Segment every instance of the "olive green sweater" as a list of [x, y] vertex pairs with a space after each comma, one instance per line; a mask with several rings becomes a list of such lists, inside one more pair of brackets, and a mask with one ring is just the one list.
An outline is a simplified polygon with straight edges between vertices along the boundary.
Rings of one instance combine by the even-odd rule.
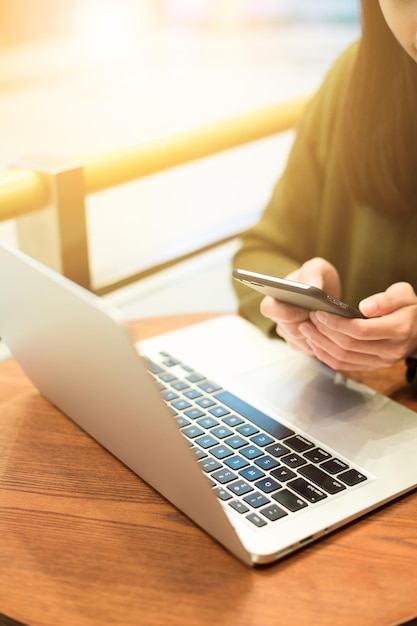
[[[339, 58], [326, 77], [322, 85], [308, 106], [299, 126], [284, 172], [273, 191], [272, 196], [259, 221], [242, 236], [241, 246], [234, 257], [233, 266], [283, 277], [314, 256], [320, 256], [331, 262], [339, 272], [342, 284], [342, 298], [355, 307], [364, 297], [386, 289], [391, 284], [398, 281], [407, 281], [417, 288], [417, 217], [404, 219], [389, 217], [356, 202], [349, 191], [343, 176], [340, 154], [341, 139], [339, 129], [344, 94], [357, 51], [356, 43]], [[259, 306], [262, 296], [245, 286], [233, 281], [240, 303], [240, 313], [267, 332], [272, 330], [272, 322], [260, 315]]]

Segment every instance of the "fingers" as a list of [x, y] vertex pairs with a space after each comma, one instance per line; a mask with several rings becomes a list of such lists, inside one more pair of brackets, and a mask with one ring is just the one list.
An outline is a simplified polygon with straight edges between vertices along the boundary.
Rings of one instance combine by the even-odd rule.
[[306, 336], [300, 332], [300, 324], [282, 323], [281, 322], [276, 324], [276, 332], [279, 336], [285, 340], [287, 344], [296, 349], [311, 354], [312, 351], [306, 339]]
[[398, 360], [398, 354], [393, 352], [393, 347], [387, 342], [383, 347], [380, 342], [357, 340], [348, 335], [331, 331], [327, 329], [323, 333], [323, 328], [315, 325], [301, 324], [300, 331], [304, 336], [306, 341], [316, 357], [334, 369], [339, 371], [349, 369], [374, 369], [377, 367], [385, 367], [390, 365]]
[[260, 310], [263, 315], [271, 319], [275, 322], [298, 323], [308, 319], [309, 312], [302, 308], [285, 304], [276, 300], [270, 296], [265, 296], [262, 301], [260, 306]]
[[416, 295], [411, 285], [405, 282], [399, 282], [392, 285], [384, 292], [375, 294], [361, 301], [359, 305], [359, 309], [366, 317], [371, 318], [387, 315], [403, 307], [416, 304]]
[[[393, 334], [392, 323], [380, 319], [374, 320], [350, 319], [335, 315], [321, 312], [311, 314], [310, 318], [315, 329], [303, 327], [299, 330], [304, 334], [309, 333], [309, 340], [315, 343], [319, 343], [323, 348], [333, 346], [333, 352], [341, 360], [345, 359], [352, 360], [351, 355], [357, 354], [357, 359], [362, 362], [361, 354], [369, 355], [373, 358], [380, 356], [382, 342], [388, 342]], [[390, 355], [389, 359], [395, 357], [398, 355]]]
[[319, 257], [314, 257], [306, 262], [294, 272], [291, 273], [287, 278], [312, 285], [325, 290], [326, 291], [339, 298], [341, 293], [340, 279], [336, 268], [330, 263], [324, 259]]
[[393, 324], [395, 320], [384, 317], [371, 319], [351, 319], [323, 312], [315, 312], [310, 315], [310, 319], [319, 332], [337, 341], [346, 342], [350, 345], [358, 344], [362, 344], [364, 350], [370, 349], [372, 342], [387, 339], [393, 335]]
[[417, 345], [417, 298], [414, 297], [415, 303], [395, 310], [390, 314], [370, 319], [349, 319], [334, 315], [321, 312], [311, 313], [310, 318], [313, 326], [300, 325], [300, 331], [305, 337], [316, 356], [334, 368], [345, 369], [367, 368], [372, 369], [389, 366], [415, 352]]
[[348, 353], [341, 351], [339, 355], [335, 353], [334, 346], [331, 346], [331, 351], [326, 351], [322, 345], [314, 344], [310, 342], [307, 342], [314, 356], [329, 367], [336, 371], [356, 370], [369, 371], [379, 368], [391, 365], [391, 363], [380, 360], [378, 356], [353, 353]]
[[305, 309], [293, 306], [287, 305], [277, 301], [270, 296], [266, 296], [262, 301], [260, 307], [261, 313], [275, 322], [276, 326], [275, 328], [277, 335], [284, 339], [288, 345], [297, 350], [304, 352], [312, 355], [312, 351], [305, 338], [300, 332], [299, 328], [300, 324], [308, 322], [308, 317], [309, 313]]

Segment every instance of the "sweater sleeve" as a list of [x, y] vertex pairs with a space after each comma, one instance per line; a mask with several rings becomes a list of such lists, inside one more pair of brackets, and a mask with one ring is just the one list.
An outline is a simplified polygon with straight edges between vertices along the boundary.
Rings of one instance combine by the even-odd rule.
[[[274, 188], [270, 199], [259, 221], [252, 227], [242, 234], [240, 247], [233, 258], [233, 267], [284, 277], [297, 268], [304, 262], [315, 255], [319, 217], [324, 187], [327, 147], [333, 139], [332, 131], [340, 108], [341, 94], [349, 76], [354, 54], [352, 47], [338, 60], [328, 74], [319, 90], [308, 104], [298, 129], [283, 173]], [[233, 280], [233, 285], [238, 297], [240, 314], [254, 323], [267, 333], [273, 331], [273, 322], [260, 314], [259, 307], [262, 296], [248, 287]]]

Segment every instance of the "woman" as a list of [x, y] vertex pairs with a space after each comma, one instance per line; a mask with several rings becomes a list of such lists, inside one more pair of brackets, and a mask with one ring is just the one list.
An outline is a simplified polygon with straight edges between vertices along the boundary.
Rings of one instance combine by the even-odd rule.
[[391, 365], [401, 359], [417, 355], [417, 0], [362, 0], [362, 37], [339, 58], [308, 107], [299, 128], [286, 167], [259, 222], [244, 234], [241, 247], [234, 257], [234, 266], [313, 284], [359, 308], [368, 319], [349, 319], [321, 312], [310, 313], [266, 297], [262, 301], [260, 295], [240, 284], [235, 285], [240, 301], [240, 312], [267, 332], [279, 335], [295, 348], [313, 355], [335, 370], [372, 369]]

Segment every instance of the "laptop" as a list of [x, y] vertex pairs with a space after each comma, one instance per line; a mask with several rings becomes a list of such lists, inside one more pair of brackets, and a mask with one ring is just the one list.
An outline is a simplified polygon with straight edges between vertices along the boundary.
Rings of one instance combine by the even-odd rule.
[[41, 394], [139, 476], [244, 563], [251, 566], [274, 562], [417, 486], [417, 414], [382, 395], [331, 370], [309, 357], [291, 350], [283, 341], [266, 338], [255, 326], [235, 315], [226, 315], [133, 344], [121, 313], [98, 297], [13, 248], [0, 243], [0, 336]]

